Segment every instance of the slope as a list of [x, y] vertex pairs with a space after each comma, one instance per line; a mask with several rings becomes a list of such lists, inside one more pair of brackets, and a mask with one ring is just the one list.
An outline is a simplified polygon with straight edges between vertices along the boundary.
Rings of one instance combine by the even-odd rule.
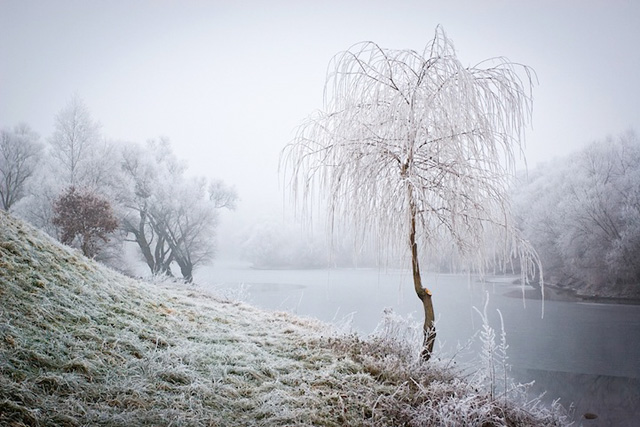
[[440, 425], [449, 422], [459, 425], [561, 425], [559, 416], [547, 410], [535, 411], [511, 403], [491, 399], [488, 393], [479, 392], [436, 363], [421, 365], [412, 360], [401, 343], [381, 337], [365, 341], [353, 336], [337, 336], [325, 325], [285, 313], [266, 312], [238, 302], [221, 299], [191, 287], [134, 281], [88, 259], [0, 210], [0, 424], [15, 426], [78, 426], [83, 425], [148, 426], [423, 425]]

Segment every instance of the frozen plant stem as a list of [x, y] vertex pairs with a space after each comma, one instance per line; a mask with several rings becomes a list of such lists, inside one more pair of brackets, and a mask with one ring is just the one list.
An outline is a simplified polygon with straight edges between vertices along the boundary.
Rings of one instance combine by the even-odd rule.
[[508, 384], [508, 377], [507, 373], [508, 369], [507, 360], [508, 359], [507, 352], [508, 346], [506, 342], [506, 331], [505, 331], [503, 315], [499, 309], [497, 309], [500, 319], [501, 330], [500, 339], [500, 343], [498, 349], [501, 358], [504, 377], [504, 388], [503, 395], [505, 404], [507, 400]]

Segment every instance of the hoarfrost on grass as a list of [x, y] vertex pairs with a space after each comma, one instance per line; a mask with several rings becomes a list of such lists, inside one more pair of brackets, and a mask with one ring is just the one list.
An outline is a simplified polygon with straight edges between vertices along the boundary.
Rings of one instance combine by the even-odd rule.
[[560, 425], [562, 420], [556, 413], [540, 418], [544, 410], [538, 409], [531, 415], [510, 402], [492, 401], [485, 392], [478, 392], [439, 362], [422, 365], [411, 359], [417, 353], [407, 350], [407, 325], [391, 315], [371, 339], [338, 334], [322, 323], [281, 312], [267, 312], [227, 298], [219, 298], [194, 287], [165, 282], [147, 283], [126, 278], [61, 246], [34, 229], [0, 211], [0, 422], [21, 425], [209, 426], [348, 425], [434, 425], [452, 418], [447, 405], [453, 405], [460, 417], [473, 411], [485, 417], [489, 413], [499, 426], [512, 419], [527, 420], [521, 425]]

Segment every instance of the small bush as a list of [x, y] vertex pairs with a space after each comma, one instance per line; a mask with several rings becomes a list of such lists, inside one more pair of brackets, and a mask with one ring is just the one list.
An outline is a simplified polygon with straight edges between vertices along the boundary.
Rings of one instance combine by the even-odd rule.
[[53, 208], [54, 213], [53, 224], [61, 229], [61, 242], [70, 245], [77, 239], [84, 255], [91, 259], [99, 252], [99, 241], [108, 242], [107, 235], [115, 231], [118, 226], [111, 205], [107, 200], [88, 190], [77, 190], [72, 185], [55, 200]]

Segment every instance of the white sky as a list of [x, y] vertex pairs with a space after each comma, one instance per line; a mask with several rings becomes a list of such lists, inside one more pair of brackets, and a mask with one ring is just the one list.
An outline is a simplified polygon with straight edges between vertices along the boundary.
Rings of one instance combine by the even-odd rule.
[[527, 157], [530, 165], [571, 152], [592, 141], [633, 128], [640, 133], [640, 1], [629, 0], [575, 1], [550, 0], [472, 1], [346, 1], [266, 1], [0, 0], [0, 127], [26, 122], [45, 138], [52, 134], [54, 116], [74, 94], [80, 95], [101, 125], [105, 137], [138, 142], [161, 135], [170, 138], [178, 156], [187, 160], [191, 172], [223, 179], [237, 188], [241, 198], [239, 217], [277, 212], [282, 206], [282, 188], [277, 172], [279, 152], [293, 137], [296, 126], [312, 111], [321, 107], [323, 85], [327, 64], [333, 55], [360, 41], [371, 40], [386, 48], [422, 50], [440, 23], [455, 44], [461, 61], [470, 65], [497, 55], [534, 67], [540, 81], [534, 90], [533, 128], [527, 132]]

